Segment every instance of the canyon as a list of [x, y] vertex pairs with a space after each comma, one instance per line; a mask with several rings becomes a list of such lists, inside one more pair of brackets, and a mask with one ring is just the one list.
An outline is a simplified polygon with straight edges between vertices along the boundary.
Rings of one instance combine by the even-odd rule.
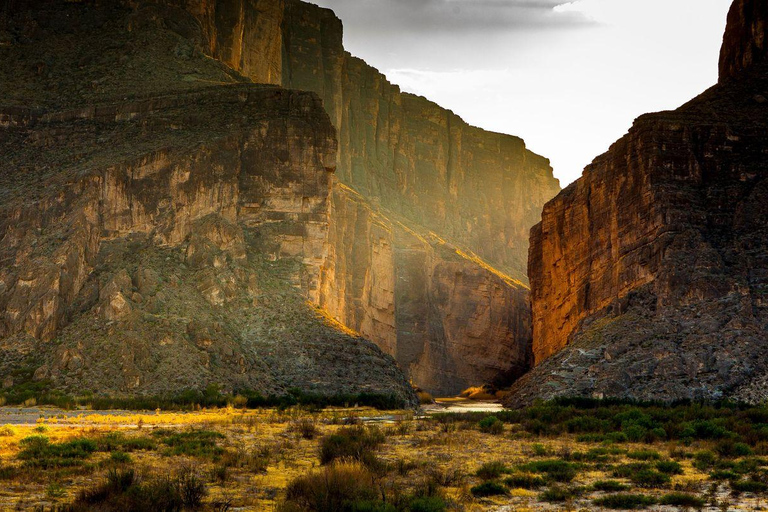
[[583, 176], [545, 206], [541, 222], [531, 232], [529, 275], [532, 289], [533, 357], [536, 369], [515, 384], [506, 405], [518, 406], [559, 396], [615, 397], [642, 400], [713, 400], [728, 399], [758, 403], [768, 398], [768, 370], [766, 366], [768, 326], [768, 208], [766, 115], [768, 72], [764, 59], [768, 4], [756, 0], [736, 0], [730, 11], [720, 59], [720, 83], [675, 111], [645, 115], [636, 120], [631, 130], [585, 170]]
[[0, 111], [3, 153], [0, 219], [0, 373], [4, 389], [37, 383], [69, 393], [87, 392], [117, 396], [163, 394], [215, 384], [226, 391], [249, 390], [276, 396], [296, 389], [321, 395], [367, 393], [390, 395], [413, 404], [411, 382], [437, 394], [454, 394], [471, 385], [508, 385], [531, 367], [531, 327], [525, 269], [529, 228], [538, 218], [543, 204], [560, 190], [547, 160], [528, 151], [520, 138], [481, 131], [426, 99], [402, 93], [375, 69], [343, 51], [341, 22], [331, 11], [294, 0], [125, 2], [112, 5], [50, 1], [4, 10], [0, 19], [0, 91], [4, 99]]

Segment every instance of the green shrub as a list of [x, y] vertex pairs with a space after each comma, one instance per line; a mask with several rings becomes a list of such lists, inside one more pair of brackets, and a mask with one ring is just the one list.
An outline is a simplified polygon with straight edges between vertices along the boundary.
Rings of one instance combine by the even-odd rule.
[[448, 509], [445, 502], [441, 497], [433, 496], [431, 497], [422, 497], [416, 498], [412, 501], [410, 503], [408, 508], [410, 512], [443, 512]]
[[661, 456], [658, 452], [650, 450], [642, 450], [640, 451], [633, 451], [628, 453], [627, 457], [632, 459], [644, 461], [656, 460], [660, 460]]
[[706, 501], [703, 499], [694, 495], [685, 493], [671, 493], [662, 497], [659, 504], [666, 505], [687, 508], [692, 508], [701, 509], [706, 505]]
[[612, 432], [605, 435], [605, 440], [611, 443], [619, 444], [628, 442], [629, 440], [628, 435], [623, 432]]
[[484, 480], [491, 480], [499, 478], [502, 474], [509, 473], [510, 469], [501, 461], [491, 461], [483, 464], [476, 472], [477, 476]]
[[[349, 503], [345, 508], [350, 512], [398, 512], [396, 507], [394, 505], [375, 500], [360, 500]], [[292, 510], [294, 509], [287, 508], [287, 510]]]
[[375, 427], [367, 428], [361, 425], [357, 425], [349, 427], [344, 427], [334, 434], [326, 436], [320, 442], [320, 462], [324, 465], [337, 460], [345, 459], [356, 460], [370, 466], [376, 463], [375, 451], [385, 440], [384, 436], [379, 429]]
[[642, 440], [646, 435], [648, 431], [645, 427], [633, 424], [622, 429], [622, 431], [630, 442], [638, 442]]
[[124, 452], [112, 452], [110, 455], [110, 461], [121, 464], [127, 464], [132, 462], [131, 456]]
[[503, 495], [507, 494], [507, 490], [501, 485], [495, 482], [485, 482], [471, 488], [471, 492], [474, 496], [479, 497], [483, 497], [499, 495]]
[[117, 432], [112, 432], [96, 439], [98, 451], [107, 452], [118, 451], [129, 452], [145, 450], [147, 451], [156, 449], [156, 442], [152, 439], [148, 437], [126, 437], [123, 433]]
[[597, 491], [610, 492], [619, 492], [626, 491], [630, 489], [630, 487], [617, 481], [613, 480], [609, 480], [605, 481], [598, 481], [592, 484], [592, 488]]
[[577, 473], [577, 468], [574, 464], [558, 459], [551, 459], [553, 460], [536, 461], [521, 465], [519, 468], [524, 471], [535, 473], [545, 474], [549, 480], [566, 483], [572, 481], [575, 477]]
[[705, 471], [713, 467], [717, 461], [717, 457], [716, 454], [710, 451], [701, 451], [694, 454], [694, 461], [693, 466], [697, 469], [701, 471]]
[[546, 481], [542, 478], [538, 476], [525, 473], [517, 473], [510, 476], [504, 480], [505, 484], [512, 488], [519, 488], [531, 490], [540, 488], [546, 485]]
[[656, 463], [656, 468], [659, 472], [664, 473], [670, 475], [676, 475], [683, 474], [683, 470], [682, 465], [675, 461], [660, 461]]
[[223, 435], [214, 431], [201, 430], [195, 429], [179, 432], [162, 429], [152, 433], [168, 448], [163, 452], [167, 455], [185, 455], [203, 458], [216, 459], [224, 453], [224, 449], [217, 445], [217, 441], [224, 439]]
[[498, 435], [502, 434], [504, 429], [503, 422], [499, 420], [496, 416], [489, 416], [479, 421], [478, 426], [481, 432], [490, 434], [494, 435]]
[[661, 487], [670, 483], [671, 479], [669, 475], [650, 469], [645, 469], [637, 472], [631, 476], [632, 482], [641, 487]]
[[656, 499], [652, 497], [640, 494], [623, 494], [615, 494], [596, 499], [592, 502], [597, 506], [612, 509], [624, 510], [639, 509], [643, 509], [652, 506], [656, 503]]
[[735, 457], [750, 456], [754, 454], [754, 452], [750, 446], [744, 443], [736, 442], [732, 439], [725, 439], [718, 442], [715, 449], [721, 457]]
[[710, 479], [718, 481], [729, 480], [737, 480], [741, 477], [739, 474], [733, 471], [729, 470], [718, 470], [710, 473]]
[[31, 436], [21, 440], [20, 445], [21, 449], [17, 456], [21, 460], [27, 465], [44, 469], [50, 468], [74, 466], [79, 465], [97, 449], [97, 444], [88, 439], [77, 439], [60, 443], [51, 443], [46, 436]]
[[621, 478], [630, 478], [638, 472], [644, 470], [651, 469], [651, 465], [649, 463], [642, 462], [636, 463], [624, 464], [617, 466], [613, 469], [613, 476]]
[[737, 481], [731, 481], [730, 485], [732, 490], [737, 493], [746, 493], [759, 494], [763, 493], [768, 489], [768, 485], [762, 482], [754, 480], [741, 480]]

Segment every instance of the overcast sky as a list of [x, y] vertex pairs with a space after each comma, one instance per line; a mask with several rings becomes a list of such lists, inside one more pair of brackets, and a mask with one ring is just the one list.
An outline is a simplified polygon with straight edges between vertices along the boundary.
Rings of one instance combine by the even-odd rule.
[[382, 71], [404, 90], [424, 95], [480, 127], [523, 137], [529, 148], [549, 158], [563, 187], [579, 177], [584, 167], [627, 131], [635, 117], [648, 112], [675, 108], [716, 82], [719, 50], [730, 0], [504, 0], [311, 0], [334, 11], [345, 23], [345, 48]]

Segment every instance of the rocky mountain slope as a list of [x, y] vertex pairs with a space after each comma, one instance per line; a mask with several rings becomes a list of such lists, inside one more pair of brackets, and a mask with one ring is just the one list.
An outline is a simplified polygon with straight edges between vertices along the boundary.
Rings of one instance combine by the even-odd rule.
[[768, 397], [768, 158], [768, 67], [764, 61], [768, 2], [736, 0], [731, 9], [721, 55], [719, 84], [677, 110], [639, 117], [630, 132], [590, 165], [582, 177], [545, 206], [541, 223], [532, 230], [529, 266], [533, 314], [533, 352], [537, 368], [516, 384], [510, 406], [560, 395], [612, 396], [643, 399], [733, 399], [760, 401]]
[[[396, 357], [402, 368], [421, 386], [437, 394], [455, 394], [465, 387], [491, 382], [508, 384], [529, 367], [530, 334], [526, 268], [529, 229], [538, 219], [543, 204], [560, 190], [547, 160], [527, 150], [520, 138], [492, 133], [469, 126], [456, 115], [421, 97], [404, 94], [378, 71], [345, 51], [342, 44], [342, 24], [332, 11], [296, 0], [261, 0], [257, 3], [192, 0], [178, 3], [197, 17], [217, 56], [254, 80], [318, 93], [338, 133], [337, 186], [331, 218], [331, 248], [320, 291], [320, 304], [336, 319], [369, 338]], [[445, 251], [433, 251], [428, 243], [417, 250], [429, 255], [428, 260], [396, 256], [413, 252], [411, 240], [383, 232], [373, 218], [455, 246], [449, 261], [439, 262]], [[468, 292], [468, 281], [492, 284]], [[466, 354], [488, 354], [469, 364]], [[262, 29], [258, 32], [247, 29], [256, 23]], [[376, 215], [357, 215], [358, 208]], [[279, 62], [275, 48], [283, 47]], [[353, 243], [359, 235], [369, 241]], [[278, 42], [265, 44], [266, 35]], [[451, 268], [452, 274], [437, 270]]]
[[[560, 190], [547, 161], [527, 150], [522, 139], [478, 130], [426, 99], [404, 94], [377, 71], [343, 50], [341, 21], [330, 11], [295, 0], [184, 0], [105, 2], [49, 0], [33, 4], [12, 1], [0, 10], [0, 122], [5, 159], [2, 165], [0, 312], [1, 371], [10, 386], [34, 377], [71, 390], [88, 389], [113, 393], [158, 393], [219, 382], [227, 389], [252, 388], [276, 394], [293, 386], [322, 393], [368, 390], [412, 396], [391, 361], [358, 335], [374, 341], [418, 384], [439, 395], [486, 383], [508, 384], [530, 367], [530, 309], [524, 272], [528, 228], [537, 220], [542, 204]], [[178, 373], [170, 371], [174, 361], [183, 361]], [[146, 269], [153, 277], [149, 286], [143, 280]], [[341, 369], [361, 360], [351, 373]]]
[[373, 393], [398, 397], [404, 403], [412, 403], [413, 392], [392, 358], [371, 343], [347, 331], [306, 300], [318, 286], [327, 251], [331, 184], [337, 149], [335, 131], [316, 94], [245, 83], [249, 80], [205, 54], [194, 37], [179, 34], [196, 25], [193, 18], [172, 18], [182, 25], [171, 31], [155, 11], [44, 1], [33, 7], [4, 13], [3, 31], [7, 44], [0, 47], [1, 129], [0, 198], [0, 373], [4, 388], [25, 385], [32, 379], [75, 394], [87, 392], [115, 395], [172, 394], [214, 383], [229, 391], [245, 390], [280, 395], [293, 388], [324, 395]]

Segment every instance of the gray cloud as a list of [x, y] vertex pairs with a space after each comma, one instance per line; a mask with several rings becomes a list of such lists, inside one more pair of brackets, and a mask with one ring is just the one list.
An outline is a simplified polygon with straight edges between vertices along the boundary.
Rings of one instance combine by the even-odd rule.
[[555, 13], [552, 8], [565, 2], [561, 0], [318, 0], [321, 5], [334, 9], [349, 26], [365, 26], [370, 33], [398, 31], [430, 34], [450, 33], [459, 36], [465, 33], [474, 33], [478, 31], [523, 30], [535, 30], [586, 26], [594, 23], [578, 13]]

